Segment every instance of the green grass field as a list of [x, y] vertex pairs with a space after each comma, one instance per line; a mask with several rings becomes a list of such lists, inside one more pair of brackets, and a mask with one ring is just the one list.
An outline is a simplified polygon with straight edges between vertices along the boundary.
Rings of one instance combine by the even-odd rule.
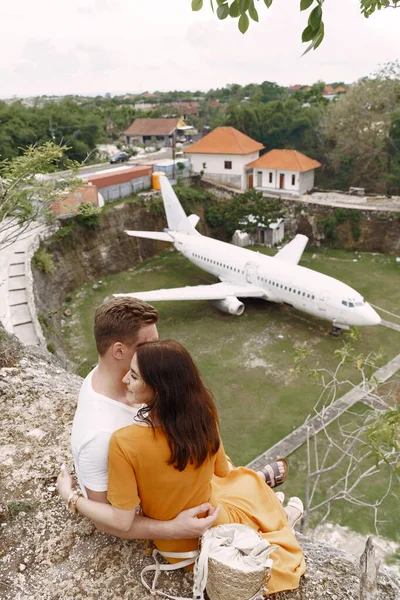
[[[159, 337], [178, 339], [191, 351], [208, 385], [213, 390], [220, 413], [222, 434], [227, 452], [237, 464], [246, 464], [301, 424], [312, 410], [319, 393], [319, 387], [304, 375], [296, 375], [292, 370], [295, 350], [306, 341], [315, 358], [329, 368], [338, 363], [332, 352], [342, 345], [342, 339], [330, 336], [330, 325], [289, 308], [257, 300], [245, 300], [246, 310], [241, 317], [230, 316], [219, 312], [206, 302], [161, 302], [156, 304], [160, 314]], [[168, 251], [126, 272], [105, 278], [95, 291], [91, 282], [73, 293], [67, 305], [73, 316], [66, 320], [64, 342], [68, 357], [74, 361], [80, 374], [85, 375], [97, 360], [92, 334], [94, 309], [114, 293], [210, 283], [216, 280], [173, 251]], [[391, 256], [349, 253], [344, 251], [311, 249], [303, 255], [302, 265], [341, 279], [359, 291], [369, 301], [396, 314], [400, 314], [400, 267]], [[400, 332], [380, 326], [361, 329], [361, 338], [356, 344], [357, 351], [366, 352], [383, 348], [385, 355], [384, 363], [400, 352]], [[330, 519], [350, 526], [359, 531], [372, 531], [371, 520], [364, 509], [347, 504], [333, 509]], [[390, 495], [385, 501], [382, 513], [387, 523], [382, 524], [381, 533], [393, 539], [400, 535], [400, 517], [397, 500]], [[303, 447], [291, 456], [291, 473], [287, 491], [301, 496], [304, 488], [305, 455]], [[382, 472], [382, 481], [369, 488], [368, 493], [379, 490], [386, 477]], [[354, 381], [357, 373], [349, 369], [346, 374]], [[261, 252], [275, 253], [264, 248], [256, 248]]]

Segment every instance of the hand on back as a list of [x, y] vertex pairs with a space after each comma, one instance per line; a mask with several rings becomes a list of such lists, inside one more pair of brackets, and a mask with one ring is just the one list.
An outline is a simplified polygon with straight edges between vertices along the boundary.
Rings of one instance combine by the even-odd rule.
[[173, 522], [179, 530], [182, 539], [192, 539], [201, 537], [205, 532], [208, 529], [214, 525], [219, 513], [220, 507], [212, 507], [208, 502], [196, 507], [182, 511], [173, 521]]

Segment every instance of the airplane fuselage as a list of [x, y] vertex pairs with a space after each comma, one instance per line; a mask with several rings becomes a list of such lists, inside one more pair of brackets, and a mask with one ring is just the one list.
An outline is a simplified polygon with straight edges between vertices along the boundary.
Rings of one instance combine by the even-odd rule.
[[173, 232], [175, 248], [194, 264], [222, 281], [243, 285], [250, 284], [263, 290], [265, 300], [278, 303], [283, 303], [321, 319], [332, 321], [333, 325], [343, 329], [356, 325], [376, 325], [380, 320], [376, 313], [357, 291], [340, 281], [302, 266], [288, 264], [281, 260], [200, 235], [196, 236]]

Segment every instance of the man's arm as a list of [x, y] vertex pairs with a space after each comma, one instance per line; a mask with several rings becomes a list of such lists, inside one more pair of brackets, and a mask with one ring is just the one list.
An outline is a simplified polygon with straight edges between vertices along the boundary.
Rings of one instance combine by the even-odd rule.
[[[201, 537], [205, 531], [213, 525], [218, 517], [219, 507], [214, 508], [207, 503], [194, 508], [188, 509], [181, 512], [175, 519], [167, 521], [160, 521], [137, 514], [129, 530], [122, 532], [113, 528], [94, 523], [97, 529], [105, 533], [113, 535], [122, 539], [160, 539], [164, 540], [183, 539], [195, 539]], [[197, 517], [201, 514], [205, 514], [205, 517]]]
[[[111, 527], [107, 527], [99, 523], [94, 521], [95, 526], [100, 531], [124, 539], [160, 539], [164, 540], [183, 539], [192, 539], [201, 537], [206, 530], [214, 524], [218, 516], [219, 511], [219, 507], [214, 508], [208, 502], [197, 507], [185, 510], [178, 514], [175, 519], [167, 521], [160, 521], [146, 517], [142, 515], [136, 515], [134, 520], [129, 530], [122, 532]], [[97, 502], [108, 503], [107, 496], [107, 492], [98, 492], [85, 488], [89, 499]], [[200, 518], [199, 515], [205, 515]]]
[[109, 503], [107, 499], [107, 491], [97, 492], [85, 487], [88, 499], [92, 500], [92, 501], [104, 503]]

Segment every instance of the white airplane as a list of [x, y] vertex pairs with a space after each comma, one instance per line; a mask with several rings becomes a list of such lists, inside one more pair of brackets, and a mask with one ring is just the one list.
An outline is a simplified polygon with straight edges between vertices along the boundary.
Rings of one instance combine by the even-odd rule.
[[163, 232], [133, 231], [125, 231], [130, 236], [166, 241], [173, 243], [176, 249], [197, 266], [218, 278], [221, 282], [213, 284], [121, 294], [115, 295], [136, 297], [145, 301], [210, 300], [215, 307], [226, 313], [239, 316], [244, 312], [245, 306], [238, 298], [253, 297], [287, 305], [321, 319], [332, 321], [332, 333], [337, 336], [341, 329], [347, 330], [352, 326], [368, 326], [380, 324], [381, 318], [357, 291], [338, 280], [328, 276], [298, 265], [308, 240], [305, 235], [296, 235], [294, 239], [271, 257], [201, 235], [195, 228], [199, 220], [199, 216], [193, 215], [187, 217], [171, 185], [166, 177], [161, 177], [160, 182], [168, 226]]

